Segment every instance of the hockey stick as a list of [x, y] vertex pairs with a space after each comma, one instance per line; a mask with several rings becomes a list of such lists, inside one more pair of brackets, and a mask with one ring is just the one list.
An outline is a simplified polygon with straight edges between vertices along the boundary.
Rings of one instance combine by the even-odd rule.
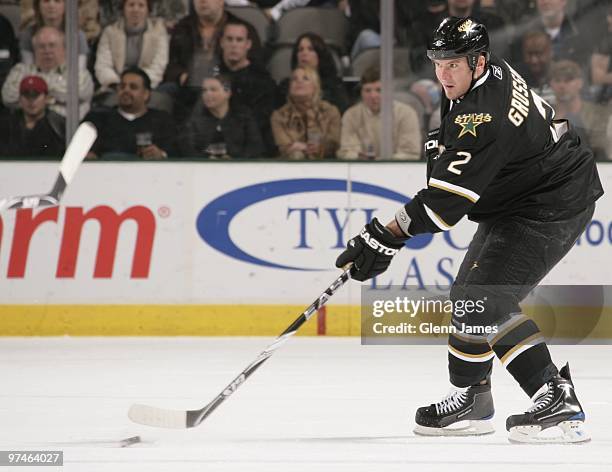
[[97, 137], [97, 132], [95, 127], [90, 122], [84, 122], [79, 126], [71, 140], [60, 164], [59, 170], [59, 174], [53, 187], [48, 194], [32, 195], [12, 197], [8, 197], [0, 200], [0, 212], [6, 209], [35, 208], [58, 205], [61, 198], [66, 188], [73, 178], [81, 163], [86, 156]]
[[156, 427], [183, 429], [197, 426], [205, 419], [224, 401], [231, 395], [283, 344], [321, 307], [350, 279], [350, 266], [292, 323], [292, 324], [247, 367], [215, 398], [209, 404], [198, 410], [170, 410], [139, 404], [135, 404], [130, 407], [128, 415], [133, 422]]

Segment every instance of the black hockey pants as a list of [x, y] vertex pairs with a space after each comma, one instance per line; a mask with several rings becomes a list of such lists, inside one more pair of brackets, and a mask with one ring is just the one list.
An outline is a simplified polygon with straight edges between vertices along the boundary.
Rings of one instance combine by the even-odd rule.
[[558, 373], [552, 361], [546, 344], [535, 323], [521, 313], [519, 304], [528, 294], [570, 250], [591, 219], [596, 204], [592, 204], [587, 209], [568, 219], [557, 221], [545, 221], [549, 215], [542, 209], [541, 218], [531, 219], [519, 216], [503, 217], [492, 222], [480, 223], [462, 263], [451, 291], [451, 299], [455, 300], [485, 298], [489, 300], [486, 311], [478, 316], [458, 318], [454, 314], [452, 322], [456, 325], [465, 324], [496, 327], [497, 334], [475, 335], [458, 333], [449, 335], [449, 370], [451, 383], [459, 387], [474, 385], [485, 378], [491, 370], [493, 359], [496, 355], [529, 396], [533, 395], [540, 387]]

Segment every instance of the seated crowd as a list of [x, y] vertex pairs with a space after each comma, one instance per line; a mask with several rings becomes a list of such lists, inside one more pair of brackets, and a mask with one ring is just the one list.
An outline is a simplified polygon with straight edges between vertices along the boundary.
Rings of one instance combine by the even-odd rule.
[[[494, 55], [508, 59], [535, 91], [555, 108], [557, 118], [567, 118], [602, 161], [612, 159], [612, 6], [608, 0], [432, 0], [395, 1], [394, 46], [404, 53], [409, 72], [395, 78], [393, 107], [392, 155], [381, 156], [381, 80], [378, 66], [353, 68], [370, 48], [381, 48], [379, 0], [79, 0], [78, 79], [79, 119], [95, 122], [100, 135], [88, 158], [166, 159], [171, 158], [248, 159], [252, 158], [378, 160], [421, 160], [422, 142], [428, 130], [438, 126], [441, 92], [425, 51], [436, 25], [447, 16], [472, 16], [488, 26]], [[58, 157], [63, 153], [68, 82], [64, 17], [67, 0], [26, 0], [21, 2], [21, 24], [15, 29], [3, 15], [0, 1], [0, 123], [3, 139], [0, 157]], [[274, 27], [289, 11], [303, 7], [338, 8], [347, 19], [346, 40], [341, 46], [312, 31], [298, 31], [291, 46], [275, 43]], [[240, 5], [260, 8], [269, 23], [267, 37], [260, 37], [261, 30], [238, 15]], [[287, 72], [280, 75], [270, 59], [283, 47], [287, 49]]]

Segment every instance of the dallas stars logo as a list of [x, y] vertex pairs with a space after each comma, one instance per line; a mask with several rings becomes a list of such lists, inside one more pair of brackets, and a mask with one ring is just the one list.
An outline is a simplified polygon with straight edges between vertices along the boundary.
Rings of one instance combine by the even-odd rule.
[[487, 113], [486, 114], [480, 113], [473, 113], [467, 114], [460, 115], [455, 118], [454, 122], [462, 128], [458, 136], [458, 139], [467, 134], [470, 134], [475, 137], [477, 137], [477, 132], [476, 128], [481, 124], [490, 122], [492, 119], [491, 115]]
[[467, 19], [464, 23], [459, 26], [458, 29], [461, 32], [467, 32], [472, 27], [474, 23], [469, 19]]
[[469, 133], [475, 137], [477, 137], [476, 128], [479, 125], [483, 123], [481, 122], [475, 122], [471, 116], [470, 117], [467, 121], [460, 123], [458, 123], [461, 127], [462, 128], [458, 137], [459, 138]]

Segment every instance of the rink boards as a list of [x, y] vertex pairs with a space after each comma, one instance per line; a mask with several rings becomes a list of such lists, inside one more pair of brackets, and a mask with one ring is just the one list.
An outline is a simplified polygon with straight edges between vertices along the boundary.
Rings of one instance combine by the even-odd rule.
[[[338, 274], [332, 264], [347, 240], [374, 215], [385, 221], [425, 183], [425, 165], [418, 163], [154, 163], [85, 163], [66, 193], [61, 207], [1, 214], [0, 227], [0, 335], [278, 335]], [[390, 270], [366, 287], [383, 292], [387, 286], [449, 286], [476, 226], [465, 219], [447, 233], [415, 237], [396, 259]], [[599, 202], [592, 223], [568, 256], [543, 281], [553, 285], [612, 285], [609, 263], [612, 258], [612, 199], [606, 194]], [[360, 284], [350, 283], [331, 300], [327, 310], [302, 328], [302, 334], [359, 335]], [[58, 173], [56, 163], [0, 162], [0, 197], [44, 192]], [[612, 176], [612, 165], [599, 165], [604, 188]], [[599, 337], [612, 337], [612, 324], [602, 318]]]

